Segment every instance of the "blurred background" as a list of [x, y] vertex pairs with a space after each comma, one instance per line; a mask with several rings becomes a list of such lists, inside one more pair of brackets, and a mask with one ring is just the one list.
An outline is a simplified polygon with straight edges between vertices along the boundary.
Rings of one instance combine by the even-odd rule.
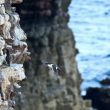
[[[81, 74], [83, 81], [80, 88], [81, 88], [82, 94], [82, 95], [86, 95], [86, 91], [89, 91], [87, 97], [92, 98], [94, 103], [99, 103], [100, 109], [105, 110], [106, 110], [110, 109], [110, 106], [108, 109], [106, 103], [110, 103], [109, 89], [110, 87], [110, 36], [109, 38], [110, 31], [109, 26], [110, 28], [110, 2], [109, 2], [106, 0], [84, 0], [86, 1], [78, 0], [73, 0], [69, 8], [70, 18], [69, 26], [70, 26], [74, 33], [75, 35], [76, 45], [77, 49], [78, 47], [79, 53], [77, 56], [78, 68]], [[105, 106], [104, 108], [100, 105], [101, 103], [106, 105]], [[90, 87], [91, 89], [91, 90], [89, 89]], [[94, 105], [97, 106], [99, 106], [98, 105]]]
[[[21, 19], [20, 23], [22, 27], [27, 34], [28, 39], [27, 39], [29, 50], [31, 53], [31, 61], [25, 62], [24, 66], [26, 70], [27, 80], [22, 82], [24, 95], [18, 99], [19, 102], [17, 110], [36, 110], [36, 108], [39, 110], [74, 110], [72, 109], [79, 110], [91, 110], [91, 106], [99, 110], [110, 110], [110, 89], [109, 91], [110, 81], [109, 79], [110, 75], [110, 66], [109, 68], [110, 60], [110, 54], [109, 52], [110, 48], [109, 39], [110, 41], [109, 35], [110, 29], [109, 31], [110, 19], [110, 5], [109, 1], [105, 0], [88, 0], [84, 1], [80, 0], [25, 0], [20, 5], [13, 5], [17, 7], [17, 11], [20, 15]], [[54, 81], [48, 75], [48, 70], [40, 65], [41, 60], [42, 60], [57, 64], [61, 69], [63, 74], [59, 75], [61, 77]], [[90, 102], [88, 99], [92, 100], [92, 106]], [[87, 101], [82, 100], [86, 99]]]

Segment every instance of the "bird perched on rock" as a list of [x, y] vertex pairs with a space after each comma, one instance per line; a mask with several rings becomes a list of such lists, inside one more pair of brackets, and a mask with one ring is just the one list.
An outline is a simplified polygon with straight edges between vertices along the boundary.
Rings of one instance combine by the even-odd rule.
[[3, 37], [0, 36], [0, 53], [1, 57], [3, 54], [3, 50], [5, 46], [5, 39], [4, 41]]
[[42, 64], [52, 70], [56, 73], [59, 73], [60, 69], [56, 64], [49, 63], [45, 61], [41, 61]]
[[55, 72], [58, 72], [59, 68], [57, 65], [49, 63], [47, 63], [47, 66]]
[[14, 87], [18, 89], [22, 87], [18, 84], [16, 83], [15, 83], [14, 82]]

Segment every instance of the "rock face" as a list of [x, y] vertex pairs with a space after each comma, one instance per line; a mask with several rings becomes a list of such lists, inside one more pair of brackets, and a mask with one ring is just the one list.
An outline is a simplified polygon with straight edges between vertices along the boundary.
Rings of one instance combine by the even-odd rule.
[[97, 81], [101, 86], [100, 87], [88, 88], [86, 96], [84, 96], [84, 99], [91, 99], [92, 101], [92, 106], [97, 109], [100, 110], [110, 110], [110, 79], [108, 78], [103, 79], [105, 80]]
[[[24, 0], [23, 4], [19, 7], [18, 5], [17, 10], [21, 16], [21, 23], [24, 29], [27, 33], [29, 37], [28, 38], [28, 43], [30, 48], [31, 54], [31, 61], [25, 63], [25, 67], [27, 75], [27, 80], [24, 84], [23, 82], [24, 88], [24, 95], [23, 97], [19, 99], [20, 104], [18, 104], [18, 109], [21, 110], [74, 110], [90, 110], [90, 102], [86, 101], [83, 101], [81, 97], [80, 96], [80, 92], [79, 88], [81, 81], [80, 75], [77, 68], [77, 64], [75, 60], [75, 57], [78, 52], [76, 48], [75, 47], [75, 42], [74, 37], [72, 32], [69, 28], [67, 24], [69, 20], [68, 9], [69, 3], [70, 5], [70, 0], [32, 0]], [[41, 63], [42, 61], [51, 63], [56, 64], [60, 67], [60, 72], [56, 73], [51, 69]], [[88, 107], [85, 106], [87, 105]]]
[[12, 3], [16, 3], [18, 1], [14, 0], [13, 1], [7, 0], [0, 0], [0, 110], [11, 110], [15, 108], [15, 95], [18, 93], [20, 93], [19, 90], [20, 87], [18, 83], [19, 82], [26, 78], [25, 77], [23, 65], [23, 63], [28, 57], [29, 52], [27, 52], [27, 45], [25, 41], [26, 40], [26, 36], [24, 32], [21, 28], [19, 24], [19, 19], [20, 21], [19, 15], [15, 12], [15, 8], [10, 6]]
[[92, 106], [98, 110], [110, 110], [110, 88], [89, 88], [87, 92], [87, 95], [83, 98], [86, 99], [91, 99], [92, 101]]

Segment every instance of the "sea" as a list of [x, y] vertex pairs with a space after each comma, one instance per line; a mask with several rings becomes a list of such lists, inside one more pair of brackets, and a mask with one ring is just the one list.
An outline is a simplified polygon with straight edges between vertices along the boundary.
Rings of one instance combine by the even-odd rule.
[[79, 53], [76, 58], [76, 59], [78, 63], [78, 68], [82, 77], [83, 81], [80, 88], [81, 88], [81, 94], [84, 95], [86, 94], [86, 90], [91, 87], [93, 88], [95, 87], [99, 88], [103, 86], [99, 83], [102, 79], [110, 78], [110, 1], [108, 0], [72, 0], [72, 1], [69, 7], [70, 20], [68, 25], [72, 30], [75, 36], [76, 44], [76, 48], [80, 49], [79, 50]]

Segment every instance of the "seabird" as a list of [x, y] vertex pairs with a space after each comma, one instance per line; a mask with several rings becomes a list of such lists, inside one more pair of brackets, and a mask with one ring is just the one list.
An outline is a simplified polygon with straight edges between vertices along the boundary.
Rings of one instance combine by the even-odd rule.
[[21, 86], [19, 84], [15, 83], [14, 82], [14, 87], [17, 89], [21, 88]]
[[42, 64], [52, 70], [56, 73], [59, 73], [57, 72], [61, 69], [55, 64], [50, 63], [43, 61], [42, 61]]
[[3, 50], [5, 46], [5, 41], [0, 35], [0, 53], [1, 57], [3, 54]]

